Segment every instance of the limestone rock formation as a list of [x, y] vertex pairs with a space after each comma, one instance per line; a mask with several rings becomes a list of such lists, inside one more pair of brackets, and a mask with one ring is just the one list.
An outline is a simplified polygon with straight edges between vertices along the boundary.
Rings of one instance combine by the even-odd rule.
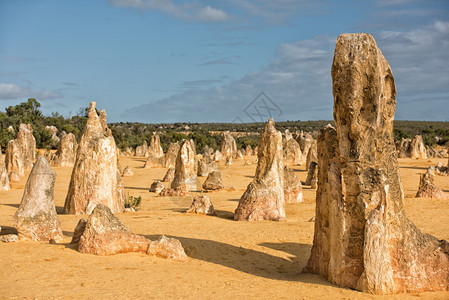
[[8, 175], [9, 179], [10, 184], [11, 183], [16, 182], [20, 182], [20, 178], [17, 172], [13, 171], [11, 171]]
[[132, 177], [134, 175], [133, 171], [128, 167], [130, 166], [126, 166], [123, 170], [122, 175], [122, 177]]
[[243, 159], [244, 157], [243, 151], [242, 150], [238, 150], [235, 156], [236, 159]]
[[228, 156], [227, 158], [226, 156], [226, 160], [225, 165], [228, 166], [232, 165], [233, 161], [232, 160], [232, 156]]
[[313, 140], [312, 144], [309, 149], [306, 159], [306, 170], [309, 170], [311, 163], [317, 163], [317, 144], [316, 140]]
[[427, 159], [427, 151], [424, 145], [423, 139], [421, 135], [416, 135], [412, 141], [411, 140], [410, 148], [409, 153], [410, 151], [410, 158], [417, 159]]
[[35, 139], [33, 135], [33, 130], [30, 124], [20, 124], [19, 131], [17, 135], [16, 139], [8, 141], [7, 148], [5, 154], [5, 162], [8, 173], [12, 172], [12, 171], [16, 172], [21, 176], [32, 169], [35, 158], [36, 152], [36, 143]]
[[213, 155], [213, 159], [215, 162], [219, 162], [219, 161], [223, 160], [223, 157], [222, 153], [218, 150], [216, 150]]
[[149, 155], [144, 165], [144, 168], [159, 168], [164, 167], [164, 157], [157, 157], [150, 155]]
[[55, 126], [47, 126], [49, 125], [45, 126], [45, 130], [46, 130], [51, 133], [51, 138], [52, 144], [51, 142], [52, 147], [56, 147], [60, 141], [60, 137], [58, 135], [59, 131], [58, 130]]
[[284, 195], [285, 203], [294, 203], [303, 202], [303, 198], [302, 187], [301, 183], [292, 169], [285, 167], [284, 170]]
[[199, 159], [197, 163], [198, 164], [197, 169], [197, 176], [199, 177], [203, 177], [208, 175], [209, 173], [209, 164], [206, 163], [205, 159]]
[[51, 168], [46, 159], [41, 155], [37, 160], [28, 178], [20, 205], [14, 216], [15, 226], [18, 232], [19, 239], [47, 242], [51, 240], [57, 242], [62, 241], [62, 232], [59, 220], [56, 212], [53, 193], [56, 174]]
[[166, 173], [162, 181], [165, 182], [172, 182], [174, 178], [175, 170], [175, 168], [169, 168]]
[[227, 131], [222, 134], [222, 138], [220, 146], [220, 151], [222, 155], [226, 158], [235, 156], [237, 149], [236, 143], [229, 131]]
[[258, 163], [253, 181], [248, 186], [240, 200], [234, 216], [234, 220], [246, 220], [251, 221], [264, 220], [285, 220], [284, 185], [282, 136], [280, 132], [276, 130], [273, 119], [270, 119], [266, 125], [259, 139], [258, 152]]
[[78, 146], [74, 133], [70, 133], [62, 136], [62, 137], [58, 146], [57, 152], [52, 160], [52, 164], [56, 166], [66, 166], [70, 167], [74, 166], [76, 158], [76, 154]]
[[173, 143], [170, 143], [170, 144], [165, 155], [164, 162], [164, 166], [167, 168], [173, 168], [175, 167], [177, 155], [179, 151], [180, 147], [179, 143], [177, 142]]
[[81, 137], [77, 152], [75, 164], [73, 169], [69, 188], [64, 207], [65, 212], [71, 214], [80, 214], [89, 213], [100, 203], [102, 203], [114, 212], [124, 212], [124, 206], [125, 196], [118, 164], [118, 150], [111, 132], [106, 123], [106, 114], [104, 110], [101, 111], [99, 117], [95, 109], [96, 103], [91, 101], [88, 114], [88, 119]]
[[175, 188], [164, 188], [159, 194], [159, 196], [164, 197], [164, 196], [175, 197], [183, 197], [187, 195], [188, 195], [188, 191], [184, 188], [186, 187], [177, 187]]
[[150, 187], [149, 192], [152, 192], [159, 193], [164, 189], [164, 185], [163, 184], [160, 180], [157, 180], [153, 182]]
[[135, 156], [148, 156], [148, 145], [146, 141], [144, 141], [144, 142], [141, 146], [137, 146], [135, 150]]
[[0, 148], [0, 191], [6, 191], [10, 190], [10, 186], [8, 173], [6, 167], [4, 159]]
[[289, 166], [298, 165], [302, 164], [303, 159], [302, 157], [302, 153], [299, 145], [297, 141], [292, 138], [289, 138], [289, 139], [285, 141], [283, 146], [284, 150], [284, 165]]
[[150, 145], [148, 148], [148, 156], [151, 157], [160, 158], [164, 157], [164, 153], [162, 148], [161, 146], [160, 139], [159, 135], [155, 132], [154, 132], [151, 139], [150, 144]]
[[317, 171], [318, 171], [317, 167], [317, 163], [312, 161], [308, 169], [308, 174], [305, 182], [303, 183], [306, 185], [312, 185], [312, 183], [317, 177]]
[[87, 221], [83, 218], [81, 218], [78, 223], [74, 230], [74, 232], [70, 244], [75, 244], [79, 243], [80, 239], [84, 232], [86, 227]]
[[318, 143], [318, 187], [316, 201], [316, 215], [314, 243], [305, 271], [318, 273], [334, 284], [375, 294], [384, 294], [433, 290], [447, 290], [449, 286], [449, 244], [430, 235], [421, 233], [417, 227], [407, 219], [403, 207], [404, 196], [401, 185], [393, 136], [393, 122], [396, 103], [396, 90], [391, 69], [377, 46], [373, 37], [368, 34], [341, 34], [337, 40], [332, 69], [334, 104], [334, 116], [336, 131], [329, 127], [321, 131]]
[[307, 157], [309, 150], [312, 145], [314, 141], [314, 139], [312, 135], [308, 132], [302, 132], [298, 135], [297, 140], [298, 144], [299, 143], [304, 159]]
[[407, 139], [403, 138], [402, 139], [401, 141], [397, 141], [396, 146], [397, 151], [399, 159], [400, 158], [405, 158], [410, 157], [410, 153], [409, 151], [411, 143], [411, 139]]
[[188, 209], [186, 213], [198, 214], [209, 215], [216, 215], [213, 204], [212, 203], [210, 199], [207, 195], [199, 195], [194, 198], [190, 208]]
[[185, 140], [182, 145], [178, 153], [176, 162], [174, 178], [171, 184], [171, 188], [174, 189], [180, 187], [189, 191], [197, 189], [197, 178], [195, 170], [195, 156], [191, 144], [188, 140]]
[[190, 139], [191, 146], [193, 151], [194, 155], [197, 155], [196, 146], [194, 141], [192, 140], [194, 139]]
[[251, 146], [252, 145], [247, 145], [245, 151], [245, 155], [247, 156], [251, 156], [255, 155], [253, 150]]
[[[132, 233], [130, 229], [123, 225], [117, 217], [113, 215], [112, 211], [107, 207], [102, 204], [98, 204], [89, 216], [83, 232], [79, 241], [79, 252], [100, 255], [111, 255], [121, 253], [136, 252], [147, 253], [148, 255], [161, 257], [174, 260], [185, 261], [187, 257], [179, 241], [172, 239], [161, 242], [161, 240], [154, 242], [148, 239], [143, 236]], [[166, 239], [164, 236], [162, 239]]]
[[207, 178], [203, 184], [202, 186], [204, 190], [219, 190], [224, 189], [224, 184], [223, 186], [221, 172], [219, 171], [214, 171], [210, 173], [209, 173]]
[[446, 193], [441, 189], [434, 184], [434, 168], [430, 167], [425, 174], [421, 174], [420, 179], [419, 187], [417, 193], [415, 197], [424, 197], [438, 199], [449, 199], [449, 194]]

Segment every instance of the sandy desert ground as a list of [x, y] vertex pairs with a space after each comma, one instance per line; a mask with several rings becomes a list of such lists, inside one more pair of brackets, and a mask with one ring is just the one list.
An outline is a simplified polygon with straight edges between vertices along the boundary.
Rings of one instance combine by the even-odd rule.
[[[155, 239], [162, 234], [177, 238], [181, 241], [190, 260], [184, 263], [174, 262], [137, 253], [131, 253], [105, 257], [78, 253], [76, 246], [69, 244], [76, 224], [82, 216], [59, 214], [64, 236], [63, 244], [38, 243], [34, 242], [0, 243], [0, 299], [31, 298], [45, 299], [54, 298], [103, 298], [114, 299], [209, 298], [340, 299], [382, 299], [386, 298], [403, 299], [449, 299], [449, 292], [430, 292], [418, 294], [401, 294], [387, 297], [370, 295], [332, 285], [317, 275], [300, 273], [310, 255], [313, 239], [314, 223], [309, 221], [315, 214], [315, 191], [304, 186], [304, 203], [286, 204], [288, 222], [236, 222], [231, 219], [239, 199], [254, 174], [256, 164], [244, 166], [244, 160], [235, 160], [232, 166], [221, 166], [225, 186], [234, 186], [236, 191], [221, 191], [208, 194], [219, 214], [215, 216], [188, 215], [184, 213], [190, 205], [192, 197], [186, 199], [162, 197], [148, 191], [150, 183], [165, 176], [166, 168], [142, 169], [145, 159], [137, 157], [121, 157], [121, 167], [130, 166], [134, 172], [134, 177], [123, 178], [127, 195], [142, 196], [142, 207], [138, 212], [117, 214], [120, 220], [134, 232]], [[439, 161], [447, 164], [447, 158], [423, 160], [400, 159], [400, 170], [405, 196], [405, 209], [409, 218], [424, 232], [449, 241], [449, 200], [442, 201], [423, 198], [414, 198], [419, 182], [419, 174]], [[0, 193], [0, 225], [3, 229], [2, 234], [14, 233], [13, 216], [21, 200], [26, 177], [20, 183], [14, 184], [11, 191]], [[62, 211], [72, 169], [68, 167], [56, 167], [55, 201], [58, 213]], [[436, 184], [449, 193], [449, 177], [436, 176]], [[293, 168], [303, 182], [307, 175], [303, 166]], [[197, 180], [202, 184], [206, 177], [202, 177]], [[256, 157], [244, 157], [251, 162]]]

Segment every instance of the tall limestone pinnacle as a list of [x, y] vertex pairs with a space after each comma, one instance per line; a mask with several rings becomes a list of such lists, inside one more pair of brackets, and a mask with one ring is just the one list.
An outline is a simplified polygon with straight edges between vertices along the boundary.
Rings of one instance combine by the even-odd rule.
[[284, 177], [282, 134], [276, 130], [273, 119], [270, 119], [266, 125], [259, 139], [258, 152], [258, 163], [253, 181], [248, 185], [247, 189], [242, 196], [235, 212], [234, 219], [238, 221], [243, 220], [253, 221], [262, 220], [274, 220], [276, 221], [285, 220]]
[[447, 290], [449, 286], [449, 243], [422, 232], [406, 217], [403, 207], [404, 195], [398, 171], [397, 155], [393, 138], [393, 122], [396, 103], [396, 88], [391, 70], [371, 34], [341, 34], [337, 40], [331, 74], [333, 81], [335, 131], [328, 127], [321, 132], [318, 144], [318, 161], [319, 171], [314, 242], [310, 258], [305, 268], [307, 272], [318, 273], [334, 284], [376, 294], [383, 294], [437, 290]]
[[64, 209], [66, 213], [73, 214], [80, 214], [89, 213], [100, 203], [110, 208], [114, 213], [124, 211], [124, 203], [125, 197], [118, 164], [118, 150], [111, 132], [106, 123], [106, 114], [103, 109], [98, 116], [95, 108], [97, 103], [91, 101], [89, 109], [87, 122], [80, 140], [68, 192], [65, 203]]

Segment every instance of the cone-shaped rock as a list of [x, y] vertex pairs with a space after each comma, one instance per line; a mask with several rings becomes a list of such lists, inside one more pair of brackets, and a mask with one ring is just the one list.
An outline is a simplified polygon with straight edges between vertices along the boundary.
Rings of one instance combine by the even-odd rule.
[[143, 145], [139, 146], [136, 147], [135, 152], [135, 156], [148, 156], [148, 145], [146, 141], [144, 141]]
[[180, 188], [184, 189], [188, 191], [197, 189], [197, 178], [195, 170], [195, 155], [192, 148], [191, 144], [189, 140], [185, 140], [182, 145], [178, 153], [176, 162], [174, 178], [171, 184], [171, 189]]
[[166, 173], [162, 181], [165, 182], [172, 182], [174, 178], [175, 170], [175, 168], [169, 168]]
[[283, 179], [283, 158], [282, 135], [275, 127], [273, 119], [270, 119], [266, 125], [259, 139], [258, 152], [258, 163], [253, 181], [248, 185], [247, 189], [240, 200], [234, 216], [234, 220], [247, 220], [251, 221], [262, 220], [285, 220], [284, 186]]
[[315, 140], [313, 140], [312, 144], [309, 149], [306, 159], [306, 170], [310, 170], [309, 169], [312, 163], [317, 163], [317, 141]]
[[254, 154], [254, 152], [251, 146], [252, 145], [247, 145], [245, 151], [245, 155], [248, 156], [253, 156]]
[[56, 166], [68, 166], [73, 167], [76, 159], [76, 153], [78, 146], [74, 133], [70, 133], [62, 136], [56, 153], [53, 159], [52, 163]]
[[292, 169], [285, 167], [284, 170], [284, 193], [285, 203], [292, 203], [303, 202], [303, 198], [302, 187], [301, 183]]
[[398, 171], [397, 157], [393, 136], [393, 122], [396, 103], [396, 91], [391, 69], [377, 46], [373, 37], [368, 34], [342, 34], [337, 40], [332, 69], [336, 134], [329, 130], [322, 132], [318, 147], [318, 184], [314, 244], [305, 270], [320, 274], [337, 285], [375, 294], [383, 294], [432, 290], [447, 290], [449, 286], [449, 244], [430, 235], [423, 234], [407, 219], [403, 207], [403, 193]]
[[35, 158], [36, 152], [36, 143], [35, 139], [33, 135], [33, 130], [30, 124], [20, 124], [19, 131], [17, 135], [16, 139], [8, 141], [7, 148], [5, 154], [5, 162], [8, 173], [13, 172], [17, 172], [21, 177], [28, 171], [32, 169]]
[[427, 151], [424, 145], [423, 139], [421, 135], [416, 135], [414, 139], [411, 141], [410, 146], [410, 151], [409, 149], [410, 154], [410, 158], [417, 159], [427, 159]]
[[91, 102], [88, 114], [88, 119], [79, 143], [75, 164], [73, 169], [69, 188], [64, 207], [65, 212], [71, 214], [78, 214], [89, 213], [94, 209], [97, 204], [102, 203], [114, 212], [120, 212], [124, 211], [124, 202], [125, 198], [124, 191], [121, 180], [121, 176], [118, 164], [118, 150], [111, 132], [106, 123], [106, 113], [102, 110], [99, 117], [95, 109], [96, 103]]
[[159, 158], [164, 157], [164, 153], [162, 147], [161, 148], [160, 138], [158, 134], [154, 132], [150, 142], [150, 145], [148, 149], [148, 155], [151, 157]]
[[438, 199], [449, 199], [449, 194], [446, 193], [441, 189], [434, 184], [434, 168], [430, 167], [425, 174], [421, 174], [419, 187], [417, 193], [415, 197], [424, 197]]
[[288, 166], [299, 165], [301, 164], [303, 160], [301, 151], [298, 142], [292, 138], [288, 138], [284, 143], [284, 165]]
[[170, 143], [170, 144], [164, 158], [164, 164], [166, 168], [173, 168], [175, 167], [177, 155], [179, 151], [180, 147], [179, 143], [177, 142], [173, 143]]
[[210, 199], [207, 195], [199, 195], [194, 198], [190, 208], [188, 209], [186, 213], [198, 214], [209, 215], [216, 215], [213, 204], [212, 203]]
[[229, 131], [227, 131], [222, 134], [222, 138], [220, 147], [220, 151], [224, 158], [232, 157], [236, 154], [237, 150], [237, 148], [235, 140], [232, 136]]
[[221, 171], [214, 171], [210, 173], [209, 173], [207, 178], [203, 184], [202, 186], [204, 190], [219, 190], [224, 189], [224, 184], [223, 186], [222, 180]]
[[10, 190], [10, 186], [8, 173], [6, 167], [1, 150], [0, 148], [0, 191], [6, 191]]
[[47, 242], [51, 240], [58, 242], [62, 240], [62, 232], [59, 220], [56, 213], [53, 193], [56, 174], [51, 168], [46, 159], [41, 155], [37, 160], [28, 178], [20, 205], [14, 216], [15, 224], [20, 239], [39, 241], [43, 241]]

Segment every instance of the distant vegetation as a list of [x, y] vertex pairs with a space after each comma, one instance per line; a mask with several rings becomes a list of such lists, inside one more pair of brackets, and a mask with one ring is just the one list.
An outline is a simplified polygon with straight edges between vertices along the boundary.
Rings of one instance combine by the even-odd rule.
[[[260, 132], [264, 129], [265, 123], [186, 123], [158, 124], [124, 123], [120, 122], [108, 124], [112, 132], [118, 147], [123, 150], [129, 147], [133, 148], [144, 143], [150, 141], [153, 132], [159, 132], [162, 146], [165, 152], [170, 143], [187, 139], [194, 139], [198, 152], [202, 152], [206, 145], [213, 149], [218, 149], [221, 139], [220, 132], [229, 130], [233, 132], [239, 149], [244, 148], [248, 145], [257, 146]], [[15, 106], [8, 107], [5, 112], [0, 112], [0, 147], [4, 150], [9, 140], [15, 138], [15, 134], [9, 131], [7, 127], [11, 126], [17, 134], [20, 123], [28, 123], [32, 125], [38, 148], [48, 148], [52, 147], [50, 131], [45, 130], [45, 126], [55, 126], [60, 132], [73, 133], [79, 139], [87, 120], [87, 108], [79, 110], [76, 116], [66, 118], [56, 112], [48, 116], [44, 116], [40, 110], [40, 103], [31, 97], [28, 101]], [[394, 134], [396, 141], [405, 138], [413, 138], [416, 134], [421, 134], [426, 145], [431, 146], [438, 144], [449, 146], [449, 122], [411, 121], [395, 121], [394, 128]], [[312, 132], [315, 136], [319, 130], [329, 123], [333, 125], [333, 121], [288, 121], [276, 123], [277, 129], [283, 132], [287, 129], [291, 132], [302, 131]]]

